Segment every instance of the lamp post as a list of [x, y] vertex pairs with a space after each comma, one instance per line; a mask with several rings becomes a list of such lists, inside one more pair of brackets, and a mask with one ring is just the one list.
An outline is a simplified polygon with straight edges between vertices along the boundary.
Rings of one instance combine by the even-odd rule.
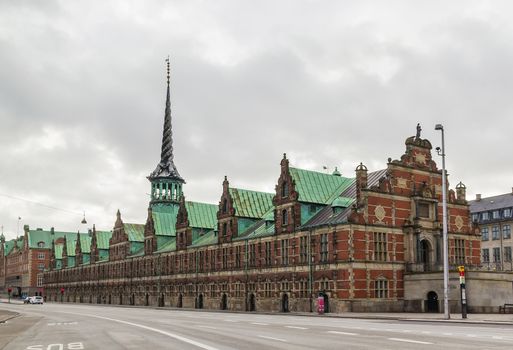
[[439, 148], [437, 148], [438, 154], [442, 156], [442, 190], [443, 212], [443, 265], [444, 287], [444, 313], [445, 319], [450, 319], [449, 307], [448, 290], [449, 275], [448, 256], [448, 238], [447, 215], [447, 195], [446, 180], [445, 157], [444, 130], [443, 124], [435, 124], [435, 130], [441, 130], [441, 139], [442, 143], [441, 154]]

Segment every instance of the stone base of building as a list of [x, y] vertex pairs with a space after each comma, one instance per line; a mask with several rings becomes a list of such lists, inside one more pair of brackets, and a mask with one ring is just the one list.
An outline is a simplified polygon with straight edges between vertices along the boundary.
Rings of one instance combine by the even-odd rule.
[[[467, 304], [467, 311], [470, 313], [495, 313], [499, 312], [499, 307], [506, 303], [513, 303], [513, 291], [512, 287], [513, 279], [513, 272], [475, 271], [466, 271], [465, 281]], [[426, 272], [424, 273], [405, 274], [404, 278], [405, 288], [405, 312], [438, 312], [443, 313], [444, 299], [444, 293], [443, 272]], [[449, 274], [449, 287], [448, 291], [449, 303], [449, 309], [451, 313], [461, 313], [461, 296], [459, 275], [456, 271]]]

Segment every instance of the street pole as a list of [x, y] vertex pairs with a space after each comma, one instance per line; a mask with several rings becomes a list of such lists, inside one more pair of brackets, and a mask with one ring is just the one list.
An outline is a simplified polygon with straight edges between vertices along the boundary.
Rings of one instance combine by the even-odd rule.
[[448, 238], [447, 215], [447, 195], [446, 180], [445, 157], [445, 150], [444, 133], [444, 129], [442, 124], [436, 124], [435, 130], [440, 130], [441, 132], [442, 150], [441, 148], [442, 164], [442, 184], [443, 218], [443, 265], [444, 287], [444, 313], [445, 319], [450, 319], [449, 306], [448, 286], [449, 280], [448, 252]]

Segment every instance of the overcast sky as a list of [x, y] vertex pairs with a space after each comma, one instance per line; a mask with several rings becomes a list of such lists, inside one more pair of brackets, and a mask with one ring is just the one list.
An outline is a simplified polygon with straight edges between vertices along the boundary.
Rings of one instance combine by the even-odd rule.
[[[24, 225], [74, 231], [95, 225], [100, 229], [111, 230], [119, 207], [125, 222], [145, 223], [150, 185], [146, 178], [159, 162], [165, 99], [165, 58], [170, 54], [175, 163], [187, 183], [184, 188], [187, 200], [219, 202], [224, 174], [228, 176], [231, 186], [272, 192], [279, 175], [279, 161], [285, 151], [293, 166], [320, 171], [338, 166], [344, 176], [353, 177], [356, 165], [363, 161], [371, 171], [385, 168], [388, 156], [397, 159], [404, 153], [404, 139], [414, 134], [417, 121], [423, 126], [422, 136], [438, 147], [441, 134], [433, 130], [436, 123], [445, 124], [447, 163], [452, 188], [461, 180], [468, 187], [468, 199], [481, 192], [485, 196], [511, 192], [513, 167], [509, 153], [513, 104], [513, 3], [506, 1], [181, 1], [0, 1], [0, 222], [8, 239], [16, 235], [19, 216], [20, 234]], [[89, 225], [79, 225], [84, 210]]]

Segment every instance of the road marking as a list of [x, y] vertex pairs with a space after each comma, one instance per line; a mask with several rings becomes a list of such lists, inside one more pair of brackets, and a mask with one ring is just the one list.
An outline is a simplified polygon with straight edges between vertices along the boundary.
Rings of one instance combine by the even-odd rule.
[[431, 334], [431, 332], [429, 331], [423, 331], [420, 333], [425, 334]]
[[287, 340], [279, 338], [271, 337], [268, 336], [258, 335], [258, 337], [267, 339], [272, 340], [274, 340], [283, 342], [287, 342]]
[[211, 329], [216, 329], [218, 328], [210, 326], [202, 325], [197, 325], [197, 327]]
[[60, 326], [75, 325], [79, 323], [77, 322], [53, 322], [51, 323], [46, 324], [49, 326]]
[[403, 330], [404, 333], [410, 333], [413, 331], [409, 330]]
[[327, 333], [343, 335], [349, 335], [356, 336], [360, 334], [347, 332], [333, 331], [327, 331]]
[[453, 333], [441, 333], [444, 335], [449, 336], [453, 335]]
[[477, 335], [473, 334], [468, 334], [465, 336], [473, 338], [477, 337]]
[[228, 322], [238, 322], [236, 320], [232, 320], [226, 319], [223, 321]]
[[184, 342], [198, 347], [207, 350], [218, 350], [220, 349], [199, 342], [176, 334], [168, 332], [155, 328], [139, 324], [121, 320], [100, 316], [88, 314], [80, 314], [60, 311], [56, 311], [61, 313], [79, 315], [90, 317], [97, 318], [120, 323], [152, 331]]
[[269, 325], [266, 323], [254, 322], [250, 324], [257, 325], [261, 325], [265, 326]]
[[418, 344], [423, 344], [427, 345], [432, 344], [434, 343], [428, 342], [418, 341], [414, 340], [398, 338], [388, 338], [388, 340], [403, 342], [413, 343]]
[[491, 338], [501, 340], [504, 338], [501, 336], [494, 336]]
[[297, 326], [285, 326], [286, 328], [297, 329], [305, 330], [309, 328]]

